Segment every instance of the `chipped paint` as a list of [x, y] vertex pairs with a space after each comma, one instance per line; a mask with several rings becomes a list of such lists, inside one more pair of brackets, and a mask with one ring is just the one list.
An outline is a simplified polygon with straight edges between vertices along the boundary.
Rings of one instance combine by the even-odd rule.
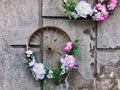
[[106, 75], [103, 74], [99, 77], [102, 78]]
[[118, 90], [120, 90], [120, 79], [116, 79], [118, 82]]
[[114, 74], [114, 72], [111, 72], [109, 76], [112, 78], [113, 78]]

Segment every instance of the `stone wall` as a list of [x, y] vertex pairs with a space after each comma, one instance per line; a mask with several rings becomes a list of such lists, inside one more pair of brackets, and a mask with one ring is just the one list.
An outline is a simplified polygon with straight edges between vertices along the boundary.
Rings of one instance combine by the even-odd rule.
[[[40, 27], [45, 26], [56, 26], [61, 28], [67, 32], [73, 41], [75, 39], [80, 39], [80, 42], [79, 47], [81, 51], [79, 55], [77, 57], [77, 63], [79, 66], [77, 70], [73, 70], [68, 78], [68, 81], [69, 85], [68, 90], [95, 90], [95, 88], [97, 88], [96, 90], [120, 90], [120, 43], [119, 41], [120, 31], [119, 25], [120, 27], [120, 18], [119, 16], [120, 12], [120, 8], [117, 8], [113, 16], [109, 17], [109, 19], [105, 21], [100, 23], [96, 23], [89, 19], [83, 20], [82, 19], [76, 20], [71, 20], [70, 22], [66, 16], [63, 11], [63, 9], [60, 4], [62, 0], [1, 0], [0, 3], [0, 47], [0, 90], [66, 90], [66, 85], [64, 84], [56, 85], [53, 83], [48, 83], [44, 85], [42, 85], [40, 81], [35, 81], [31, 74], [23, 64], [21, 61], [21, 57], [24, 57], [25, 44], [28, 38], [32, 33], [34, 31]], [[97, 76], [95, 80], [94, 78], [94, 72], [95, 74], [94, 68], [98, 69], [97, 70]], [[95, 0], [88, 0], [89, 2], [93, 4]], [[37, 49], [36, 50], [38, 56], [40, 54], [39, 53]], [[97, 66], [96, 64], [93, 63], [97, 61]], [[93, 83], [96, 81], [96, 84]]]

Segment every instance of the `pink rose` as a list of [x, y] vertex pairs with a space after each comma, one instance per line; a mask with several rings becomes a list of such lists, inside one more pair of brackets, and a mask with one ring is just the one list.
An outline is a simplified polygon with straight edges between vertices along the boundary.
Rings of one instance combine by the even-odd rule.
[[69, 52], [72, 48], [72, 42], [67, 42], [66, 46], [65, 46], [64, 50]]

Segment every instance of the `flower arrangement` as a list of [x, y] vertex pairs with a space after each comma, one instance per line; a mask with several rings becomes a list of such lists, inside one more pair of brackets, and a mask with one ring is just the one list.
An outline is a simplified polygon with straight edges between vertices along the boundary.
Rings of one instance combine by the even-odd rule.
[[118, 5], [119, 1], [120, 0], [99, 0], [98, 3], [97, 3], [93, 6], [86, 1], [85, 0], [81, 0], [77, 5], [77, 1], [73, 0], [62, 0], [62, 5], [65, 10], [65, 13], [69, 14], [69, 18], [72, 19], [76, 19], [81, 17], [83, 18], [87, 18], [88, 16], [93, 17], [91, 18], [95, 21], [99, 21], [98, 22], [106, 20], [108, 17], [109, 16], [110, 16]]
[[76, 57], [75, 59], [74, 54], [78, 53], [80, 52], [77, 46], [76, 45], [77, 42], [78, 44], [79, 40], [75, 40], [74, 42], [67, 42], [66, 46], [65, 46], [64, 50], [66, 53], [64, 57], [61, 57], [60, 62], [61, 66], [60, 67], [56, 67], [50, 68], [42, 63], [38, 63], [35, 57], [35, 53], [29, 48], [28, 49], [28, 45], [25, 46], [27, 46], [27, 50], [25, 51], [26, 57], [27, 58], [22, 58], [22, 62], [29, 67], [32, 73], [33, 77], [37, 80], [43, 80], [45, 82], [50, 79], [54, 79], [58, 82], [61, 82], [62, 80], [62, 76], [66, 74], [76, 67], [75, 61], [76, 63]]

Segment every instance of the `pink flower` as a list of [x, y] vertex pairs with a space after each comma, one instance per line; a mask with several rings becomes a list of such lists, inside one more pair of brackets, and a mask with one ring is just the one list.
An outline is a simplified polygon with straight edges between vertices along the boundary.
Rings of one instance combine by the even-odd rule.
[[97, 4], [96, 4], [94, 8], [98, 10], [101, 10], [99, 9], [103, 6], [101, 5], [103, 4], [99, 3]]
[[33, 52], [34, 51], [28, 50], [24, 52], [27, 54], [27, 57], [30, 57]]
[[106, 5], [104, 4], [99, 3], [95, 5], [94, 8], [95, 10], [106, 11]]
[[64, 50], [69, 52], [72, 48], [72, 42], [67, 42], [66, 47], [65, 46]]
[[71, 55], [66, 55], [65, 58], [61, 58], [61, 62], [62, 64], [61, 68], [66, 69], [73, 69], [75, 67], [75, 63], [76, 59]]
[[102, 21], [108, 18], [108, 12], [101, 12], [100, 16], [97, 21]]
[[94, 14], [92, 17], [94, 20], [99, 21], [99, 22], [104, 20], [108, 18], [108, 14], [110, 14], [108, 12], [105, 4], [104, 4], [99, 3], [95, 5], [94, 10], [95, 13]]
[[108, 10], [114, 10], [116, 6], [116, 4], [110, 4], [107, 6]]
[[110, 4], [108, 5], [107, 6], [108, 10], [114, 10], [118, 2], [117, 0], [110, 0]]
[[117, 4], [118, 1], [116, 0], [110, 0], [110, 3], [113, 4]]

